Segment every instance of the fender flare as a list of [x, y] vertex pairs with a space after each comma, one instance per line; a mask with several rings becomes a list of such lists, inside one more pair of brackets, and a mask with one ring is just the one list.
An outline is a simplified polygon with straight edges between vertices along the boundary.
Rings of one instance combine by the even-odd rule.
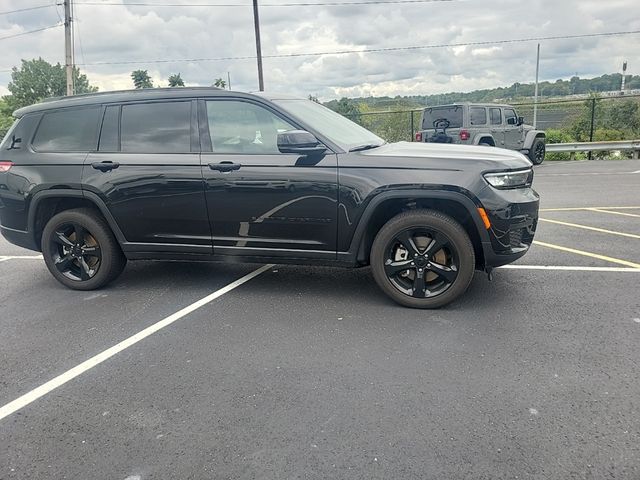
[[481, 206], [480, 202], [461, 192], [438, 190], [411, 189], [388, 192], [384, 192], [377, 195], [370, 201], [360, 218], [349, 247], [349, 252], [357, 257], [363, 241], [366, 229], [370, 220], [378, 207], [385, 201], [393, 199], [417, 199], [415, 198], [425, 199], [446, 200], [455, 202], [461, 205], [466, 209], [474, 223], [481, 241], [483, 253], [486, 258], [485, 245], [490, 244], [490, 238], [483, 221], [477, 209]]
[[546, 135], [544, 131], [536, 130], [531, 130], [526, 134], [523, 146], [523, 149], [528, 150], [531, 148], [534, 142], [537, 137], [542, 137], [545, 141], [546, 143]]
[[127, 241], [113, 216], [102, 199], [97, 194], [85, 190], [65, 189], [53, 189], [51, 190], [44, 190], [36, 193], [32, 198], [29, 210], [27, 227], [34, 242], [36, 241], [36, 230], [35, 226], [36, 218], [36, 212], [41, 201], [48, 198], [76, 198], [88, 200], [95, 205], [107, 221], [117, 240], [121, 244]]

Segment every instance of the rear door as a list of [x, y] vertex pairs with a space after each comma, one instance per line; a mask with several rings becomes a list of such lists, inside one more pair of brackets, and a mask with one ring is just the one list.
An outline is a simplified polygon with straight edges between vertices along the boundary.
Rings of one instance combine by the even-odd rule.
[[493, 137], [497, 147], [503, 147], [505, 140], [505, 132], [503, 124], [503, 120], [502, 109], [498, 107], [489, 107], [489, 118], [491, 129], [491, 133]]
[[127, 240], [125, 247], [128, 251], [145, 252], [212, 253], [211, 238], [204, 196], [204, 190], [199, 158], [199, 140], [197, 132], [197, 106], [195, 100], [181, 99], [173, 101], [166, 100], [105, 106], [98, 151], [90, 153], [84, 165], [83, 180], [84, 188], [99, 195], [106, 204]]
[[248, 99], [219, 98], [200, 102], [201, 123], [203, 127], [202, 150], [202, 170], [206, 185], [206, 197], [212, 232], [215, 254], [234, 255], [258, 255], [271, 256], [335, 258], [337, 229], [337, 156], [329, 152], [320, 158], [311, 158], [301, 155], [280, 153], [277, 146], [277, 132], [299, 128], [268, 105]]

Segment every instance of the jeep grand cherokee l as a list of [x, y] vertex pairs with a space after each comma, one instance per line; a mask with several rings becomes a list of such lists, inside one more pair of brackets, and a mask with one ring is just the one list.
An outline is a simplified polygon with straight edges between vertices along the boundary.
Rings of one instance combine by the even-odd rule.
[[146, 259], [238, 261], [333, 265], [351, 267], [370, 265], [376, 282], [393, 300], [408, 307], [433, 308], [448, 304], [466, 290], [476, 269], [485, 271], [514, 261], [527, 252], [536, 229], [539, 199], [532, 187], [532, 163], [520, 153], [499, 149], [405, 142], [388, 144], [374, 134], [317, 103], [281, 95], [254, 95], [209, 88], [180, 88], [97, 93], [47, 101], [15, 111], [16, 122], [0, 146], [0, 229], [10, 242], [42, 253], [49, 271], [60, 283], [84, 291], [101, 287], [118, 277], [128, 260]]

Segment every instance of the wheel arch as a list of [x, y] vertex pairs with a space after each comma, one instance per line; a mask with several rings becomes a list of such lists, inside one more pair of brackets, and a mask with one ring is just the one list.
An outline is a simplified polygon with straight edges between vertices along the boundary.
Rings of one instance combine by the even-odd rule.
[[496, 145], [495, 140], [492, 135], [484, 134], [478, 134], [474, 140], [474, 145], [478, 145], [485, 142], [490, 144], [490, 145], [495, 147]]
[[121, 244], [126, 241], [124, 235], [106, 206], [99, 196], [91, 192], [68, 189], [55, 189], [53, 190], [46, 190], [36, 193], [31, 201], [28, 218], [28, 230], [31, 234], [32, 239], [35, 245], [40, 249], [41, 237], [44, 227], [49, 220], [56, 214], [66, 210], [78, 208], [91, 208], [97, 211], [107, 222], [119, 244]]
[[373, 241], [382, 226], [388, 221], [400, 213], [411, 210], [426, 209], [437, 211], [448, 215], [461, 224], [469, 236], [473, 245], [476, 258], [476, 267], [480, 269], [484, 268], [485, 256], [483, 245], [489, 241], [488, 233], [478, 212], [476, 203], [464, 194], [456, 192], [438, 191], [429, 192], [419, 191], [404, 191], [381, 194], [371, 201], [361, 218], [353, 238], [350, 250], [355, 253], [356, 263], [363, 265], [369, 263], [370, 252]]

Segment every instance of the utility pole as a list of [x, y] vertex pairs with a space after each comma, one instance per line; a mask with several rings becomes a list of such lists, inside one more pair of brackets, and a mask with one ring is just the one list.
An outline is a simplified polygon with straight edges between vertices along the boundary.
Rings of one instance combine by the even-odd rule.
[[625, 85], [627, 66], [627, 61], [624, 61], [623, 66], [622, 76], [621, 87], [621, 92], [624, 96], [625, 87]]
[[535, 88], [534, 97], [534, 107], [533, 126], [535, 130], [537, 127], [537, 115], [538, 99], [539, 77], [540, 53], [540, 45], [538, 42], [537, 49], [536, 72]]
[[65, 56], [66, 78], [66, 92], [67, 96], [73, 95], [74, 91], [73, 78], [73, 59], [72, 36], [72, 32], [71, 23], [72, 19], [71, 14], [71, 0], [64, 0], [63, 4], [64, 6], [64, 12], [65, 18], [64, 22], [65, 32]]
[[230, 73], [228, 70], [227, 74], [228, 76], [228, 80], [227, 85], [229, 90], [231, 90], [231, 88]]
[[260, 27], [259, 22], [258, 5], [257, 0], [253, 0], [254, 25], [255, 31], [256, 46], [257, 56], [258, 78], [259, 82], [259, 91], [264, 91], [263, 69], [262, 66], [261, 42], [260, 37]]

